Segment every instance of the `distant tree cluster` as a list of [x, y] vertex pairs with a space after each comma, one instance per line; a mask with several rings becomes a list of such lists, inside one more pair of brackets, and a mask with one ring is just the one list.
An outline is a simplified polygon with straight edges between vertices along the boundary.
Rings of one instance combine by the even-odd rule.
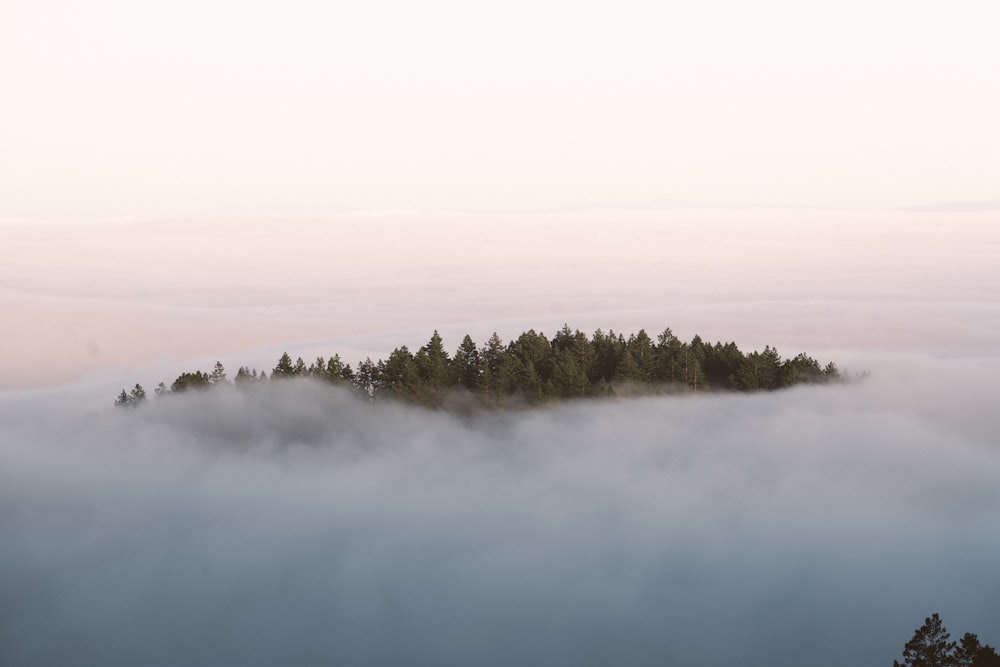
[[[484, 406], [535, 405], [559, 399], [666, 392], [724, 390], [744, 391], [773, 390], [804, 383], [815, 384], [841, 379], [834, 363], [823, 366], [804, 353], [785, 360], [771, 347], [745, 354], [733, 342], [708, 344], [698, 336], [684, 343], [667, 328], [654, 340], [643, 330], [629, 336], [598, 330], [591, 336], [565, 326], [551, 339], [531, 329], [505, 344], [496, 332], [480, 347], [467, 334], [453, 355], [448, 354], [437, 331], [414, 354], [404, 345], [393, 350], [386, 359], [372, 361], [369, 357], [353, 368], [336, 354], [327, 360], [320, 356], [310, 364], [284, 353], [268, 377], [266, 372], [241, 366], [232, 383], [241, 386], [304, 376], [352, 388], [372, 400], [390, 398], [433, 408], [442, 407], [450, 397], [462, 396]], [[222, 364], [217, 362], [212, 372], [183, 372], [168, 388], [162, 381], [155, 391], [159, 395], [230, 384]]]
[[1000, 667], [1000, 656], [992, 646], [981, 644], [976, 634], [966, 633], [958, 642], [949, 641], [950, 635], [944, 627], [939, 615], [935, 614], [925, 619], [924, 625], [917, 629], [912, 639], [906, 643], [903, 653], [903, 662], [893, 660], [893, 667]]
[[133, 389], [129, 391], [123, 389], [116, 399], [115, 404], [116, 407], [135, 409], [146, 400], [146, 394], [141, 385], [137, 383]]

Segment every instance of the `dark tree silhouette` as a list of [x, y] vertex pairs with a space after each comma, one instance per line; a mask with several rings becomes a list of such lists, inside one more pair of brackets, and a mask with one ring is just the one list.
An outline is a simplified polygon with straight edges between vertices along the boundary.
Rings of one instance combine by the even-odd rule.
[[992, 646], [981, 644], [976, 634], [966, 633], [959, 642], [955, 652], [956, 664], [960, 667], [1000, 667], [1000, 656]]
[[1000, 657], [992, 646], [980, 644], [977, 634], [966, 633], [959, 642], [949, 641], [950, 635], [944, 627], [939, 615], [935, 614], [925, 619], [924, 625], [917, 629], [912, 639], [906, 643], [903, 653], [904, 662], [893, 661], [894, 667], [1000, 667]]
[[[543, 333], [529, 330], [505, 344], [495, 332], [481, 348], [467, 335], [453, 355], [449, 355], [438, 332], [414, 354], [405, 346], [398, 347], [385, 359], [362, 361], [354, 370], [336, 355], [327, 360], [320, 355], [308, 367], [301, 357], [294, 361], [285, 351], [271, 372], [272, 379], [305, 378], [352, 387], [370, 400], [392, 398], [432, 408], [448, 406], [447, 396], [457, 389], [464, 397], [460, 405], [500, 406], [535, 405], [554, 400], [649, 393], [734, 390], [741, 391], [774, 390], [804, 383], [824, 383], [840, 379], [840, 374], [833, 362], [824, 367], [804, 353], [785, 360], [771, 347], [745, 354], [733, 343], [709, 343], [696, 336], [686, 344], [667, 328], [654, 340], [643, 330], [628, 337], [598, 329], [591, 337], [566, 325], [550, 340]], [[182, 373], [168, 390], [161, 382], [157, 395], [197, 388], [234, 384], [244, 390], [267, 380], [267, 374], [241, 366], [233, 383], [229, 382], [221, 362], [209, 374], [199, 371]], [[122, 391], [115, 404], [130, 407], [144, 399]]]
[[114, 405], [121, 408], [135, 408], [142, 404], [146, 399], [146, 394], [143, 388], [140, 384], [136, 384], [132, 390], [127, 392], [124, 388], [116, 399]]
[[931, 617], [926, 618], [924, 625], [917, 629], [912, 639], [906, 643], [903, 653], [904, 662], [893, 661], [893, 667], [953, 667], [958, 664], [954, 654], [957, 642], [949, 642], [950, 635], [944, 627], [938, 614], [934, 613]]

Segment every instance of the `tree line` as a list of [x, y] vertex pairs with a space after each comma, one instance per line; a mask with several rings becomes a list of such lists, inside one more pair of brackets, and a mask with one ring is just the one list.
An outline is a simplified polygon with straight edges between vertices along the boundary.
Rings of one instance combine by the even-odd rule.
[[903, 655], [903, 662], [893, 660], [893, 667], [1000, 667], [1000, 656], [992, 646], [982, 644], [976, 634], [967, 633], [958, 641], [949, 641], [950, 636], [938, 614], [925, 618], [925, 623], [915, 631], [913, 638], [905, 644]]
[[[414, 353], [404, 345], [396, 348], [384, 359], [360, 361], [354, 369], [336, 354], [328, 359], [321, 356], [308, 364], [300, 357], [293, 361], [286, 351], [269, 374], [241, 366], [231, 382], [219, 361], [211, 371], [182, 372], [169, 387], [162, 381], [156, 389], [157, 396], [226, 384], [249, 386], [263, 382], [305, 377], [352, 388], [373, 401], [389, 398], [433, 408], [442, 407], [447, 398], [460, 394], [483, 406], [536, 405], [559, 399], [684, 391], [744, 391], [775, 390], [799, 384], [817, 384], [842, 379], [834, 362], [823, 365], [804, 353], [784, 360], [774, 348], [744, 353], [733, 342], [709, 344], [696, 335], [689, 343], [678, 339], [668, 327], [653, 340], [644, 330], [628, 336], [598, 329], [590, 336], [565, 326], [550, 339], [532, 329], [505, 343], [495, 332], [481, 347], [467, 334], [453, 354], [447, 352], [437, 331]], [[134, 408], [146, 400], [145, 390], [138, 384], [130, 391], [122, 390], [114, 404]]]

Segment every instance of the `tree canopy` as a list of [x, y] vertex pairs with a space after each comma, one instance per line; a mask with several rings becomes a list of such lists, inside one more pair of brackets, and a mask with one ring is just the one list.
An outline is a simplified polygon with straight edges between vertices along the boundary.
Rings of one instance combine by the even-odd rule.
[[959, 642], [949, 641], [950, 636], [938, 614], [934, 613], [931, 617], [926, 617], [923, 625], [915, 631], [914, 635], [905, 645], [903, 653], [903, 662], [893, 660], [893, 667], [1000, 667], [1000, 656], [992, 646], [981, 644], [976, 634], [966, 633]]
[[[818, 384], [842, 379], [839, 370], [832, 362], [824, 366], [803, 352], [784, 360], [774, 347], [745, 353], [732, 342], [709, 343], [696, 336], [689, 342], [680, 341], [668, 327], [654, 339], [644, 329], [628, 336], [599, 329], [589, 336], [566, 325], [551, 338], [532, 329], [505, 343], [495, 332], [481, 347], [467, 334], [453, 354], [449, 354], [437, 330], [414, 354], [405, 344], [394, 349], [383, 359], [361, 361], [354, 370], [336, 354], [327, 360], [321, 356], [309, 365], [300, 357], [294, 360], [285, 351], [271, 371], [271, 382], [304, 377], [349, 387], [372, 400], [395, 399], [435, 409], [453, 404], [493, 407], [542, 404], [553, 400], [620, 395], [714, 391], [770, 391], [801, 384]], [[231, 382], [219, 361], [211, 371], [184, 371], [168, 388], [161, 382], [156, 395], [232, 384], [245, 388], [268, 380], [267, 373], [241, 366]], [[127, 393], [124, 404], [135, 407]]]

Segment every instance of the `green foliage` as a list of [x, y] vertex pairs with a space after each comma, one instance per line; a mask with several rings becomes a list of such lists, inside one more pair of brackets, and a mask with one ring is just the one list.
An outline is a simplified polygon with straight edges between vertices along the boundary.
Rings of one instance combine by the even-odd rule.
[[464, 387], [473, 392], [479, 392], [483, 389], [484, 373], [483, 362], [476, 344], [469, 335], [466, 335], [452, 359], [452, 379], [453, 385]]
[[127, 392], [124, 388], [116, 399], [114, 405], [119, 408], [123, 408], [134, 409], [138, 407], [147, 400], [145, 391], [141, 385], [137, 383], [131, 391]]
[[213, 385], [220, 385], [225, 384], [228, 382], [225, 370], [221, 362], [217, 361], [212, 372], [209, 375], [209, 382]]
[[[564, 325], [550, 341], [544, 333], [528, 330], [507, 344], [494, 332], [481, 348], [467, 334], [453, 355], [449, 355], [437, 330], [413, 355], [405, 345], [397, 348], [383, 360], [364, 359], [354, 370], [336, 354], [328, 359], [319, 356], [308, 366], [300, 356], [295, 361], [284, 351], [272, 372], [272, 379], [308, 378], [320, 382], [345, 385], [371, 400], [394, 399], [439, 409], [456, 389], [468, 397], [458, 400], [462, 405], [477, 404], [485, 406], [536, 405], [553, 400], [670, 391], [773, 390], [803, 383], [823, 383], [841, 378], [833, 362], [824, 367], [803, 352], [786, 361], [771, 347], [745, 354], [732, 342], [709, 344], [697, 336], [685, 344], [668, 327], [654, 340], [643, 330], [629, 336], [598, 330], [590, 336]], [[231, 383], [219, 361], [212, 372], [183, 372], [168, 389], [160, 382], [157, 395], [229, 384], [246, 389], [267, 380], [267, 374], [242, 366]], [[130, 406], [141, 400], [123, 391], [115, 404]]]
[[172, 384], [170, 388], [170, 392], [181, 392], [194, 389], [206, 388], [212, 385], [210, 375], [201, 371], [196, 371], [192, 373], [186, 372], [181, 374]]
[[453, 370], [449, 356], [444, 348], [442, 340], [436, 329], [429, 342], [419, 349], [414, 359], [419, 380], [416, 392], [419, 402], [435, 407], [439, 406], [443, 401], [446, 393], [452, 385]]
[[290, 357], [287, 352], [284, 352], [280, 358], [277, 364], [272, 371], [272, 378], [292, 378], [295, 374], [295, 368]]

